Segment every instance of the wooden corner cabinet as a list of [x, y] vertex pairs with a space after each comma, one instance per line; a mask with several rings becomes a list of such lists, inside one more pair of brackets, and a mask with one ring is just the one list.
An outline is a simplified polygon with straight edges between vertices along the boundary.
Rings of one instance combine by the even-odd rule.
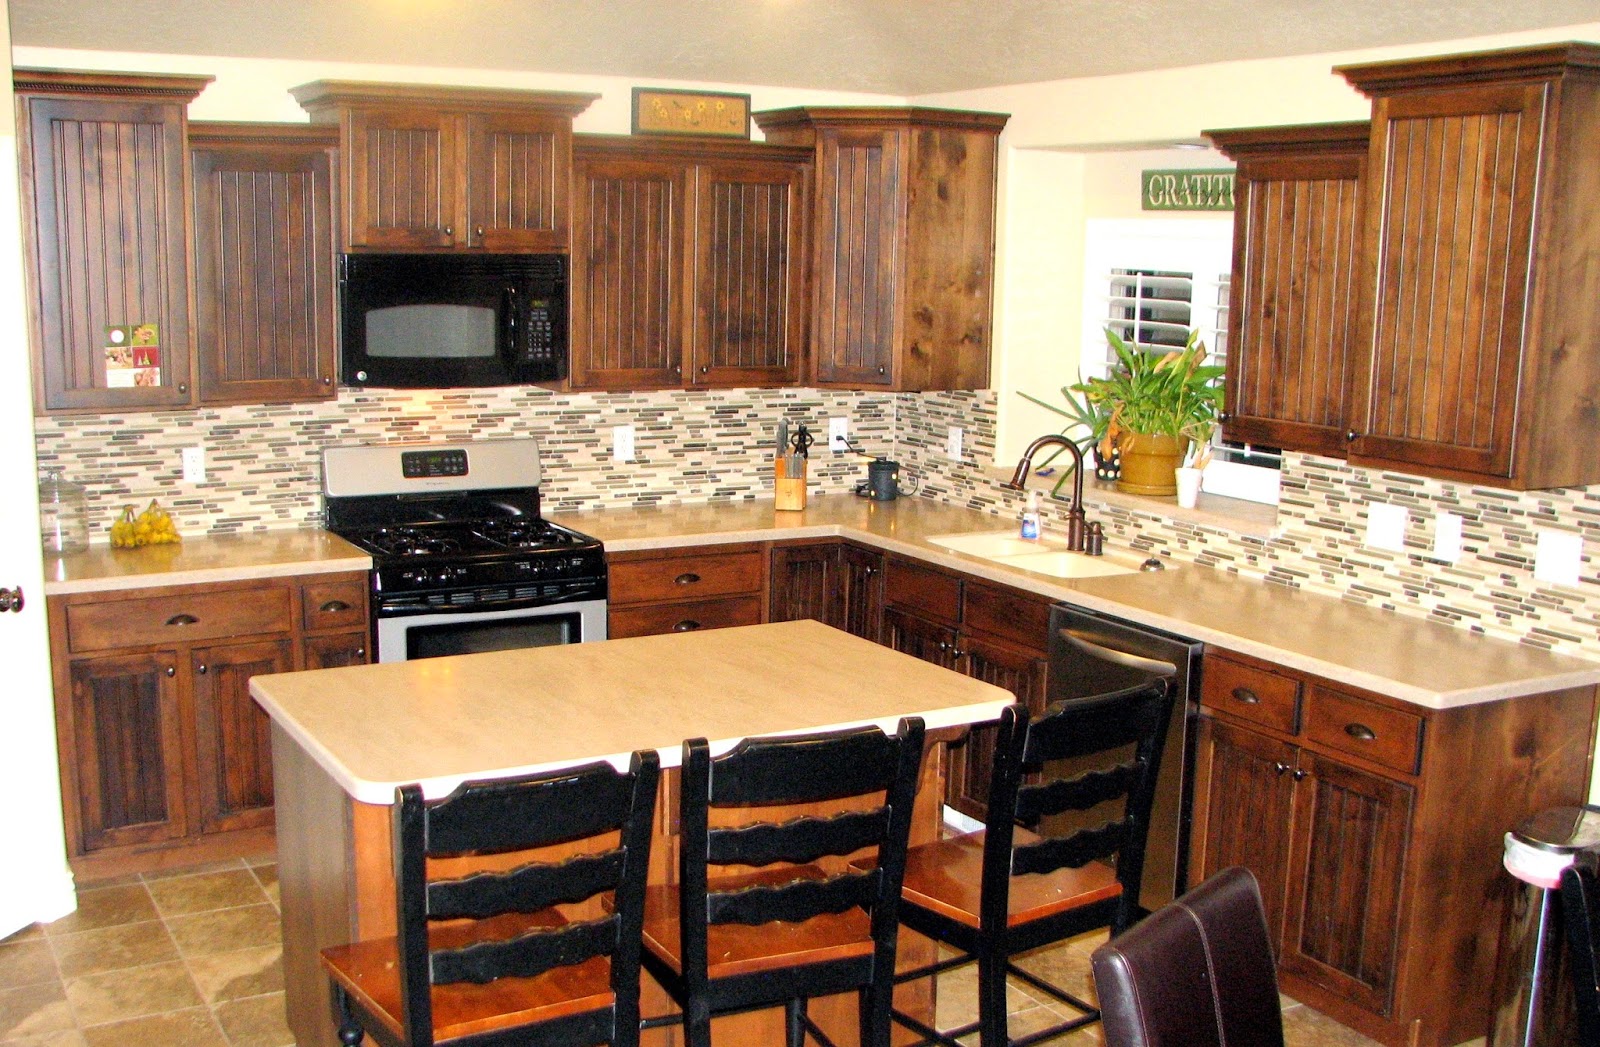
[[884, 556], [880, 551], [839, 538], [821, 541], [803, 540], [775, 542], [771, 548], [769, 621], [815, 620], [875, 642], [882, 642]]
[[402, 251], [465, 250], [484, 252], [565, 252], [568, 248], [572, 120], [599, 96], [593, 94], [316, 80], [291, 91], [315, 122], [339, 125], [345, 162], [343, 244], [346, 250]]
[[1500, 863], [1503, 834], [1540, 810], [1584, 801], [1596, 712], [1595, 688], [1587, 687], [1447, 709], [1426, 709], [1235, 653], [1210, 649], [1203, 664], [1190, 879], [1195, 882], [1234, 864], [1249, 867], [1260, 883], [1284, 991], [1386, 1045], [1445, 1047], [1479, 1036], [1488, 1026], [1507, 880]]
[[812, 148], [816, 163], [811, 258], [811, 378], [817, 385], [909, 391], [989, 387], [998, 139], [1007, 115], [912, 107], [774, 109], [753, 115], [770, 143]]
[[68, 851], [75, 871], [86, 874], [132, 871], [259, 847], [273, 826], [273, 784], [268, 720], [249, 695], [248, 682], [253, 675], [365, 663], [368, 649], [367, 582], [363, 572], [75, 594], [48, 598]]
[[1333, 124], [1207, 131], [1205, 135], [1236, 164], [1232, 281], [1230, 297], [1224, 433], [1231, 440], [1337, 456], [1347, 453], [1347, 389], [1357, 322], [1358, 260], [1361, 237], [1361, 190], [1370, 135], [1370, 121]]
[[338, 130], [324, 125], [192, 122], [188, 130], [193, 196], [193, 247], [196, 314], [195, 343], [199, 400], [205, 403], [328, 400], [334, 396], [338, 333], [336, 303]]
[[141, 75], [14, 69], [26, 269], [28, 274], [37, 408], [42, 411], [114, 411], [186, 406], [192, 402], [188, 232], [188, 177], [185, 156], [186, 106], [213, 78], [206, 76]]
[[624, 136], [578, 135], [574, 151], [571, 385], [581, 389], [794, 385], [800, 378], [804, 336], [803, 288], [811, 158], [809, 151], [741, 142], [683, 141]]

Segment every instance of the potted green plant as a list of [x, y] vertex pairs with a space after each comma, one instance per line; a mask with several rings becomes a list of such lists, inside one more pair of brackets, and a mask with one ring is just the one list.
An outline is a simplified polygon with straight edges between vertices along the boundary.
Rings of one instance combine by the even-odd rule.
[[[1117, 429], [1112, 423], [1112, 414], [1109, 409], [1074, 391], [1077, 386], [1064, 386], [1059, 389], [1066, 406], [1050, 403], [1023, 391], [1018, 392], [1023, 398], [1068, 420], [1060, 434], [1070, 437], [1086, 457], [1092, 456], [1095, 466], [1095, 477], [1104, 480], [1117, 480], [1120, 468], [1120, 452], [1116, 446]], [[1056, 481], [1051, 493], [1059, 497], [1063, 485], [1071, 479], [1072, 469], [1068, 468]], [[1065, 451], [1059, 448], [1038, 463], [1039, 468], [1047, 467]], [[1080, 371], [1080, 386], [1083, 381]]]
[[1106, 337], [1117, 358], [1106, 376], [1086, 379], [1070, 387], [1098, 415], [1105, 415], [1121, 453], [1120, 490], [1146, 495], [1170, 495], [1176, 492], [1175, 471], [1193, 444], [1197, 454], [1203, 454], [1222, 407], [1221, 366], [1206, 364], [1207, 350], [1196, 329], [1190, 332], [1184, 348], [1157, 355], [1128, 344], [1114, 329], [1106, 328]]

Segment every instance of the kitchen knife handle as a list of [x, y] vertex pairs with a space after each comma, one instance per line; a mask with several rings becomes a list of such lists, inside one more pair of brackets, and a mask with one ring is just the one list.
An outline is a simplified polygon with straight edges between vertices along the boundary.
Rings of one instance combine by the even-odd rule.
[[679, 575], [674, 579], [674, 583], [678, 585], [688, 585], [698, 583], [702, 579], [697, 573], [691, 572], [686, 572]]

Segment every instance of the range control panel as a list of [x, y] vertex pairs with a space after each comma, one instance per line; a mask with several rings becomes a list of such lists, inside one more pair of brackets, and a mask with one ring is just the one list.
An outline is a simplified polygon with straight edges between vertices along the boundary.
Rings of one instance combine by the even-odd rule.
[[468, 475], [468, 458], [466, 450], [458, 448], [406, 451], [401, 454], [402, 475], [409, 479], [460, 477]]

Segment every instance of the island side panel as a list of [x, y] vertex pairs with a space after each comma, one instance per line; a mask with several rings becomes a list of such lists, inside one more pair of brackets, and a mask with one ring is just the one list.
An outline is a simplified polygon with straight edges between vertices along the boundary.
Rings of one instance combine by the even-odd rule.
[[331, 1018], [329, 988], [318, 958], [321, 948], [356, 940], [356, 918], [351, 801], [341, 788], [275, 723], [271, 729], [277, 820], [278, 872], [281, 892], [282, 948], [287, 1020], [299, 1047], [340, 1047]]

